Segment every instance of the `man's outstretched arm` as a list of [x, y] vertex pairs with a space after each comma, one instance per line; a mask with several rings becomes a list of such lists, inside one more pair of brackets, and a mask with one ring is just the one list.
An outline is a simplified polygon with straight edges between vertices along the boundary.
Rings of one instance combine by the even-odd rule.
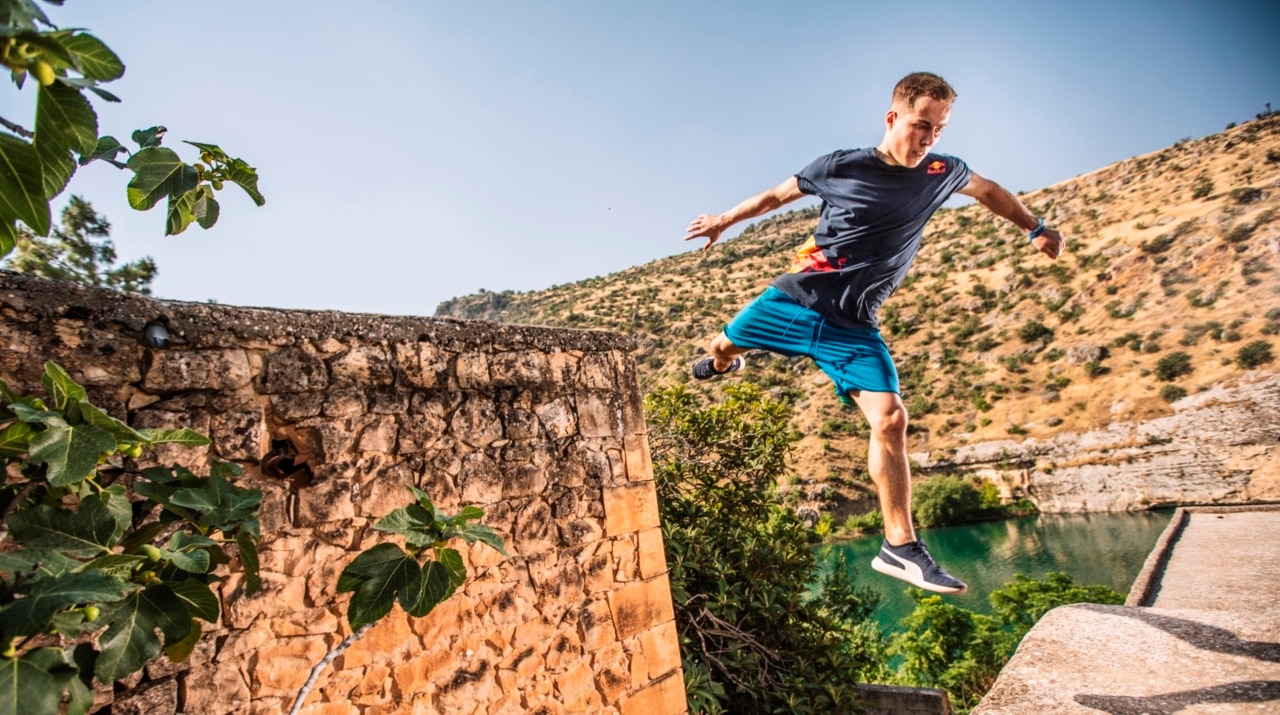
[[[1024, 230], [1030, 232], [1038, 226], [1038, 219], [1017, 197], [999, 184], [972, 173], [968, 183], [958, 192], [976, 199], [992, 212], [1010, 221]], [[1043, 233], [1031, 242], [1040, 251], [1051, 258], [1056, 259], [1064, 249], [1065, 242], [1060, 233], [1054, 229], [1046, 228]]]
[[723, 231], [740, 221], [765, 214], [797, 199], [804, 195], [799, 189], [796, 177], [792, 176], [777, 186], [746, 199], [725, 213], [718, 215], [700, 215], [693, 220], [687, 230], [686, 240], [702, 237], [709, 239], [701, 250], [707, 250], [718, 240]]

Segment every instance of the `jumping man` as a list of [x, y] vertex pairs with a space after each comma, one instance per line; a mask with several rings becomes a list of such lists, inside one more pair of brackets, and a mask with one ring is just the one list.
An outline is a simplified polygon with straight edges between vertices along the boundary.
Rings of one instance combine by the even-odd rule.
[[757, 348], [789, 356], [807, 355], [832, 379], [839, 394], [852, 400], [866, 417], [872, 430], [867, 461], [884, 516], [885, 540], [872, 565], [875, 570], [931, 591], [960, 594], [968, 587], [939, 567], [916, 535], [911, 516], [911, 486], [906, 443], [908, 415], [899, 393], [898, 374], [878, 328], [877, 310], [904, 279], [918, 251], [926, 222], [955, 191], [974, 198], [989, 210], [1026, 230], [1034, 248], [1056, 260], [1065, 245], [1059, 231], [1049, 228], [1005, 188], [976, 174], [957, 157], [929, 152], [947, 124], [956, 93], [939, 75], [914, 72], [897, 83], [885, 119], [885, 133], [878, 147], [837, 151], [819, 158], [781, 184], [745, 200], [721, 215], [699, 215], [689, 226], [686, 240], [703, 237], [707, 251], [727, 228], [743, 220], [758, 217], [808, 194], [823, 200], [816, 233], [800, 249], [790, 271], [778, 277], [763, 294], [740, 311], [710, 345], [710, 355], [692, 365], [693, 377], [704, 380], [743, 369], [743, 353]]

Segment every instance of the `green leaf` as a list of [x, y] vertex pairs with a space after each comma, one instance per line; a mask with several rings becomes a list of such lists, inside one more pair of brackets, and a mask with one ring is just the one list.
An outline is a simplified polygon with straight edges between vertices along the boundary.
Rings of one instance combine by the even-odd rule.
[[203, 628], [200, 622], [193, 619], [191, 623], [191, 630], [185, 637], [178, 641], [164, 646], [164, 653], [171, 663], [182, 663], [192, 654], [203, 633]]
[[65, 715], [87, 715], [93, 704], [94, 699], [93, 684], [93, 673], [98, 653], [90, 643], [80, 643], [67, 649], [63, 652], [69, 654], [68, 661], [74, 664], [77, 671], [76, 676], [69, 683], [69, 702]]
[[131, 156], [126, 165], [136, 173], [128, 185], [127, 194], [131, 207], [140, 210], [150, 210], [163, 198], [173, 195], [180, 195], [195, 188], [200, 181], [195, 168], [186, 164], [170, 149], [152, 146], [141, 150]]
[[190, 533], [183, 531], [178, 531], [171, 536], [166, 548], [172, 551], [188, 551], [192, 549], [213, 546], [219, 546], [219, 542], [203, 535]]
[[18, 457], [28, 452], [32, 436], [38, 433], [28, 424], [20, 420], [11, 424], [0, 432], [0, 458], [7, 458]]
[[19, 403], [8, 405], [17, 418], [23, 422], [35, 424], [43, 424], [54, 427], [66, 427], [67, 423], [62, 413], [48, 410], [39, 409]]
[[179, 429], [142, 429], [137, 432], [145, 437], [149, 444], [171, 443], [191, 447], [205, 446], [211, 444], [211, 440], [200, 433], [186, 428]]
[[91, 632], [100, 628], [102, 624], [96, 622], [90, 623], [86, 622], [83, 611], [78, 609], [56, 613], [49, 619], [49, 623], [60, 636], [72, 639], [78, 638], [86, 632]]
[[94, 668], [99, 682], [110, 682], [125, 677], [142, 668], [148, 660], [159, 654], [161, 645], [154, 632], [158, 628], [162, 631], [166, 643], [172, 644], [181, 640], [190, 633], [192, 621], [186, 604], [167, 586], [162, 584], [134, 592], [122, 600], [103, 606], [101, 617], [109, 626], [99, 639], [100, 655]]
[[126, 579], [130, 577], [133, 570], [138, 564], [146, 560], [145, 557], [134, 554], [110, 554], [93, 559], [84, 565], [82, 570], [87, 571], [91, 569], [118, 576]]
[[42, 143], [59, 150], [66, 149], [79, 154], [93, 153], [98, 145], [98, 127], [97, 116], [89, 102], [79, 90], [58, 82], [40, 88], [37, 101], [35, 145], [39, 151]]
[[180, 489], [172, 495], [171, 502], [175, 505], [192, 509], [202, 514], [198, 522], [201, 526], [217, 528], [225, 532], [230, 530], [240, 522], [255, 517], [257, 508], [262, 501], [262, 491], [254, 489], [245, 489], [234, 486], [221, 477], [211, 475], [201, 487]]
[[412, 504], [407, 507], [398, 508], [389, 513], [374, 524], [376, 529], [401, 535], [405, 537], [410, 545], [417, 547], [427, 546], [433, 543], [441, 537], [441, 531], [435, 527], [434, 515], [418, 504]]
[[244, 475], [244, 470], [238, 464], [231, 462], [226, 462], [216, 461], [211, 465], [210, 472], [211, 477], [215, 476], [227, 479], [234, 477]]
[[44, 505], [10, 514], [8, 521], [12, 534], [20, 543], [29, 548], [45, 548], [60, 551], [69, 556], [90, 558], [110, 553], [114, 542], [110, 539], [116, 528], [115, 519], [106, 506], [94, 495], [82, 501], [78, 510], [73, 512], [61, 508], [57, 509]]
[[118, 56], [108, 47], [93, 35], [78, 33], [66, 39], [62, 43], [75, 61], [75, 66], [86, 77], [100, 81], [111, 81], [119, 78], [124, 74], [125, 66]]
[[192, 212], [201, 227], [207, 230], [217, 223], [220, 213], [220, 206], [212, 194], [207, 190], [200, 192], [200, 197], [196, 200], [192, 208]]
[[[339, 591], [355, 590], [348, 608], [348, 620], [353, 630], [357, 630], [364, 625], [378, 620], [389, 612], [395, 602], [396, 592], [410, 582], [421, 570], [414, 558], [393, 544], [379, 544], [357, 556], [343, 572], [339, 579]], [[355, 583], [354, 589], [343, 587]]]
[[256, 540], [253, 535], [242, 531], [236, 534], [236, 541], [242, 566], [244, 570], [246, 582], [246, 595], [253, 595], [261, 589], [261, 581], [259, 571], [259, 560]]
[[16, 246], [18, 236], [17, 231], [12, 219], [6, 219], [0, 215], [0, 260], [9, 255]]
[[6, 26], [23, 29], [34, 30], [37, 22], [47, 25], [51, 24], [48, 17], [44, 13], [32, 0], [8, 0], [0, 3], [0, 26]]
[[51, 216], [48, 201], [44, 192], [43, 174], [40, 159], [33, 145], [19, 138], [8, 134], [0, 133], [0, 221], [11, 223], [19, 219], [40, 236], [47, 236], [51, 227]]
[[6, 572], [15, 577], [20, 574], [33, 574], [32, 581], [60, 576], [82, 567], [82, 562], [70, 558], [58, 551], [46, 548], [26, 548], [0, 555], [0, 571]]
[[412, 485], [406, 485], [411, 492], [418, 504], [430, 512], [433, 522], [437, 515], [437, 511], [428, 494], [424, 491]]
[[458, 521], [474, 521], [483, 518], [485, 512], [481, 508], [474, 506], [466, 506], [455, 519]]
[[437, 605], [451, 595], [456, 587], [452, 586], [449, 570], [441, 563], [430, 561], [422, 566], [418, 574], [413, 577], [399, 593], [399, 601], [403, 609], [411, 615], [417, 617], [425, 616]]
[[32, 664], [25, 654], [22, 658], [0, 659], [0, 715], [53, 715], [57, 713], [62, 694], [59, 679], [52, 675], [47, 671]]
[[504, 541], [491, 527], [481, 524], [467, 524], [461, 531], [460, 536], [470, 544], [479, 541], [488, 545], [504, 556], [508, 555], [505, 549]]
[[155, 126], [145, 130], [135, 130], [131, 136], [132, 140], [136, 143], [143, 149], [160, 146], [164, 135], [167, 131], [167, 128], [163, 126]]
[[88, 402], [80, 402], [76, 407], [83, 423], [101, 428], [109, 433], [119, 441], [134, 441], [142, 443], [147, 441], [144, 435], [130, 427], [126, 423], [111, 416], [104, 411]]
[[119, 484], [115, 484], [102, 491], [98, 496], [103, 502], [114, 519], [115, 523], [115, 528], [110, 539], [111, 544], [118, 542], [126, 529], [132, 525], [132, 506], [127, 495], [125, 487]]
[[111, 136], [101, 136], [98, 140], [93, 151], [80, 157], [79, 163], [82, 167], [95, 160], [103, 160], [113, 164], [120, 168], [126, 168], [125, 164], [116, 160], [116, 156], [127, 149], [116, 139]]
[[207, 585], [195, 579], [188, 579], [170, 585], [175, 595], [186, 604], [192, 616], [214, 624], [218, 621], [220, 614], [220, 605], [218, 599]]
[[178, 194], [171, 194], [168, 198], [165, 235], [176, 235], [182, 233], [196, 218], [193, 210], [196, 202], [197, 192], [193, 190]]
[[241, 159], [232, 159], [225, 167], [224, 174], [228, 180], [240, 186], [250, 197], [257, 206], [265, 205], [265, 199], [257, 187], [258, 177], [256, 170]]
[[204, 574], [209, 571], [210, 563], [209, 554], [203, 550], [197, 549], [190, 551], [179, 551], [161, 550], [162, 554], [177, 568], [188, 573]]
[[[121, 99], [117, 96], [110, 92], [97, 87], [89, 87], [89, 90], [93, 92], [101, 98], [108, 102], [117, 103], [121, 102]], [[124, 168], [124, 165], [117, 164], [120, 168]], [[113, 161], [112, 163], [117, 163]]]
[[[119, 545], [126, 552], [131, 552], [143, 544], [151, 542], [165, 531], [169, 525], [162, 521], [155, 521], [143, 525], [126, 537]], [[135, 482], [135, 492], [137, 492], [136, 486], [143, 482]], [[184, 532], [179, 532], [173, 536], [175, 538]]]
[[436, 555], [437, 561], [447, 569], [451, 586], [455, 589], [463, 584], [466, 578], [466, 572], [465, 565], [460, 554], [457, 550], [449, 548], [436, 549]]
[[91, 571], [67, 574], [55, 578], [42, 580], [32, 586], [29, 593], [4, 606], [0, 613], [0, 629], [6, 637], [33, 635], [44, 631], [53, 615], [64, 608], [77, 605], [116, 601], [129, 589], [127, 584], [104, 573]]
[[100, 428], [90, 425], [75, 427], [50, 428], [31, 441], [29, 458], [32, 463], [48, 465], [46, 477], [50, 485], [57, 487], [67, 486], [80, 481], [94, 474], [101, 455], [114, 451], [116, 447], [116, 441], [110, 434]]

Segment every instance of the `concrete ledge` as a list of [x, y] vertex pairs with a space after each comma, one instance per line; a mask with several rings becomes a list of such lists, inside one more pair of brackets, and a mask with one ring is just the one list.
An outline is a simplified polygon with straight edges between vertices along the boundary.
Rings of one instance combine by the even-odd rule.
[[857, 711], [863, 715], [952, 715], [954, 711], [951, 706], [948, 694], [945, 690], [866, 684], [856, 684], [859, 699], [865, 704]]

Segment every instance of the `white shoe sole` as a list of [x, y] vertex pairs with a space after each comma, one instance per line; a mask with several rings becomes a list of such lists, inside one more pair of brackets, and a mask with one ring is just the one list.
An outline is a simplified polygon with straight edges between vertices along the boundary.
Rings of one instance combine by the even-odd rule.
[[871, 565], [874, 570], [885, 575], [901, 580], [920, 588], [934, 592], [958, 595], [967, 592], [967, 585], [957, 589], [930, 583], [924, 580], [922, 571], [914, 564], [909, 561], [903, 561], [904, 568], [896, 567], [884, 561], [878, 555], [872, 559]]

